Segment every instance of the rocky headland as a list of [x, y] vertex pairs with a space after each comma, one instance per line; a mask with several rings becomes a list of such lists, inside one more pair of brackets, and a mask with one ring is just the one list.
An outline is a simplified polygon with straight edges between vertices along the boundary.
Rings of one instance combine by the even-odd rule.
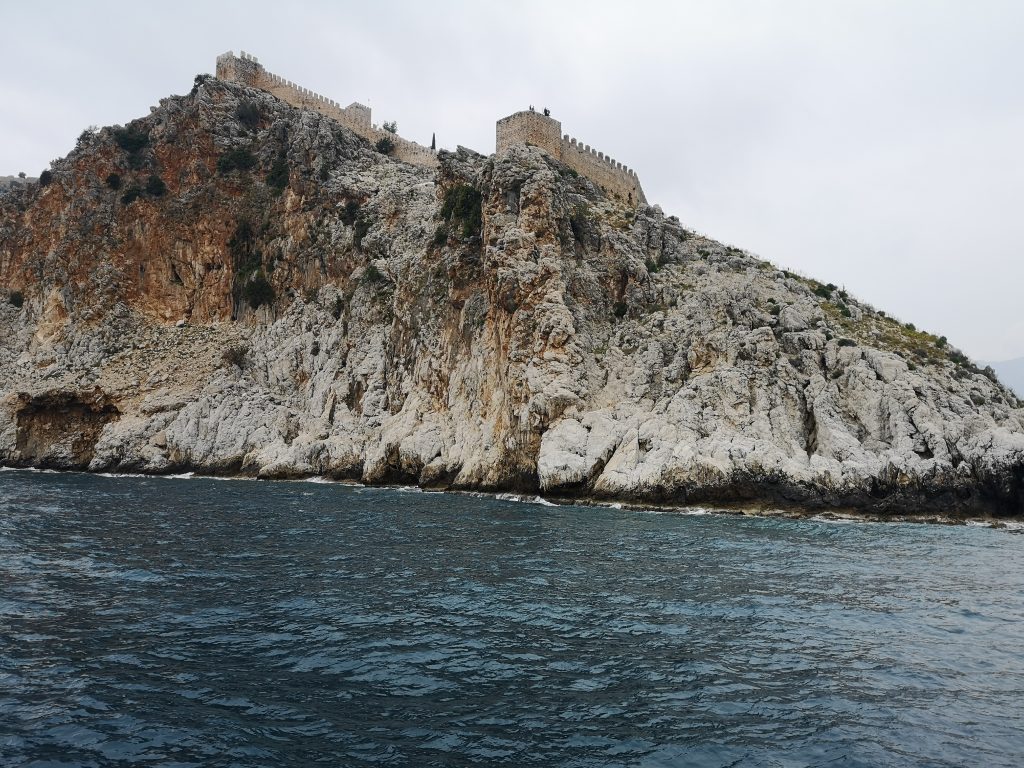
[[1024, 515], [1024, 410], [1014, 394], [940, 338], [903, 324], [829, 284], [798, 276], [689, 230], [659, 208], [620, 200], [536, 147], [517, 145], [487, 157], [465, 149], [439, 153], [437, 169], [398, 162], [326, 116], [292, 106], [260, 90], [201, 76], [191, 94], [166, 98], [148, 116], [123, 127], [84, 132], [74, 150], [35, 182], [8, 185], [0, 199], [0, 461], [6, 465], [121, 472], [243, 474], [275, 479], [319, 475], [337, 479], [672, 505], [705, 504], [852, 510], [873, 514]]

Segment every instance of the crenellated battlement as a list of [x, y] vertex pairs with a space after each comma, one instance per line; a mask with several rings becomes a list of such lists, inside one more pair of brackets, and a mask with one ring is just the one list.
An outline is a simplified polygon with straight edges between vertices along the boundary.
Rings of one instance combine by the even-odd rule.
[[[402, 161], [430, 168], [438, 167], [438, 159], [435, 151], [382, 129], [372, 123], [371, 108], [357, 102], [342, 107], [340, 103], [266, 70], [255, 57], [243, 51], [237, 57], [230, 51], [217, 57], [216, 76], [222, 80], [240, 83], [267, 91], [293, 106], [315, 110], [336, 121], [373, 143], [385, 137], [394, 143], [393, 156]], [[590, 146], [561, 132], [561, 122], [531, 109], [498, 120], [496, 126], [496, 151], [500, 153], [513, 145], [526, 144], [537, 146], [589, 179], [606, 191], [633, 205], [647, 204], [638, 176], [633, 170]]]
[[600, 186], [606, 191], [619, 196], [631, 204], [643, 204], [647, 202], [637, 175], [633, 170], [590, 146], [566, 134], [561, 134], [561, 123], [547, 115], [528, 110], [513, 114], [498, 121], [496, 127], [496, 149], [499, 153], [516, 144], [529, 144], [539, 147]]
[[395, 134], [385, 131], [372, 123], [371, 107], [355, 102], [343, 108], [339, 102], [312, 91], [267, 70], [260, 64], [257, 58], [243, 51], [237, 57], [230, 51], [217, 57], [216, 74], [218, 79], [242, 84], [267, 91], [293, 106], [317, 111], [330, 118], [335, 120], [372, 143], [386, 137], [395, 144], [391, 155], [404, 162], [432, 168], [438, 165], [436, 153], [432, 150]]

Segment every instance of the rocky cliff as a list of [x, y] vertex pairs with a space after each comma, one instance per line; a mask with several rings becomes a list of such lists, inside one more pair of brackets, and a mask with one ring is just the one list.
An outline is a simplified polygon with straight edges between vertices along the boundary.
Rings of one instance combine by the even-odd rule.
[[162, 473], [190, 470], [278, 477], [313, 475], [444, 488], [539, 491], [549, 495], [683, 504], [700, 502], [849, 507], [880, 512], [1024, 513], [1024, 410], [1012, 393], [939, 338], [908, 327], [835, 288], [795, 275], [689, 231], [655, 207], [630, 208], [534, 147], [516, 146], [490, 158], [465, 150], [442, 154], [437, 172], [396, 162], [328, 118], [291, 107], [261, 91], [199, 77], [191, 95], [165, 99], [150, 115], [127, 126], [83, 133], [76, 148], [37, 182], [0, 193], [0, 334], [0, 460], [9, 465]]

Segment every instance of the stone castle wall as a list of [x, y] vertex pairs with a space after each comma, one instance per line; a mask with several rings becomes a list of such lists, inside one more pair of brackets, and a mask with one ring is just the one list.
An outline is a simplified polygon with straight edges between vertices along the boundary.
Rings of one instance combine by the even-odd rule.
[[217, 57], [216, 75], [218, 79], [240, 83], [267, 91], [293, 106], [314, 110], [338, 122], [372, 143], [386, 137], [391, 139], [395, 147], [391, 155], [397, 159], [413, 164], [433, 168], [438, 166], [437, 154], [430, 149], [395, 134], [390, 133], [372, 124], [371, 108], [355, 102], [343, 108], [340, 103], [316, 93], [265, 69], [256, 58], [242, 51], [237, 58], [231, 51]]
[[496, 152], [501, 152], [514, 144], [529, 144], [539, 147], [600, 186], [607, 192], [621, 197], [624, 201], [634, 204], [646, 204], [646, 199], [636, 173], [627, 167], [589, 146], [561, 132], [561, 123], [550, 117], [530, 110], [516, 113], [497, 122], [496, 131]]
[[[216, 76], [223, 80], [237, 82], [267, 91], [293, 106], [315, 110], [336, 121], [373, 143], [385, 137], [391, 139], [395, 147], [391, 155], [402, 161], [430, 168], [437, 168], [438, 162], [435, 151], [386, 131], [373, 124], [370, 107], [355, 102], [345, 107], [332, 100], [266, 70], [256, 58], [242, 51], [237, 57], [230, 51], [217, 58]], [[496, 127], [496, 149], [499, 153], [515, 144], [530, 144], [540, 148], [597, 184], [608, 193], [618, 196], [625, 202], [637, 205], [647, 202], [636, 173], [603, 153], [561, 132], [561, 122], [529, 109], [498, 120]]]

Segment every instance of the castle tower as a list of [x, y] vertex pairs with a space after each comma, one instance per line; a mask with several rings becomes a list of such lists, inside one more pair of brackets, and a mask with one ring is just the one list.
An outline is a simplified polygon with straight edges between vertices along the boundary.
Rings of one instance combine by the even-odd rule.
[[561, 123], [553, 118], [530, 110], [515, 113], [498, 121], [496, 125], [496, 152], [501, 152], [511, 146], [518, 144], [528, 144], [542, 148], [554, 157], [561, 160]]
[[511, 146], [528, 144], [539, 148], [579, 173], [585, 176], [605, 192], [619, 198], [629, 205], [646, 205], [647, 201], [635, 172], [601, 152], [567, 135], [561, 135], [561, 123], [549, 116], [531, 110], [515, 113], [498, 121], [496, 125], [496, 152], [500, 154]]
[[240, 56], [236, 57], [231, 50], [218, 56], [216, 60], [216, 77], [221, 80], [241, 83], [253, 87], [259, 87], [262, 68], [257, 59], [243, 51], [240, 52]]

